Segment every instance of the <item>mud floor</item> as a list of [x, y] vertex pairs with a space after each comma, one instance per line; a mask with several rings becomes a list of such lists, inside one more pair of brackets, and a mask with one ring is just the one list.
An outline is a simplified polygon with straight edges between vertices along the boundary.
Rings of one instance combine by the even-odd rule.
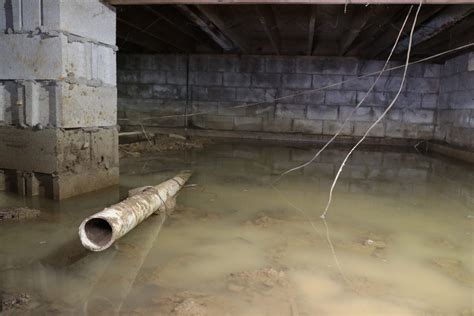
[[[474, 170], [472, 166], [410, 152], [376, 151], [359, 151], [354, 154], [337, 185], [332, 206], [324, 222], [320, 217], [326, 203], [331, 181], [346, 151], [328, 150], [312, 165], [287, 176], [271, 186], [282, 172], [310, 159], [315, 149], [290, 147], [215, 143], [203, 147], [187, 147], [180, 151], [151, 151], [136, 157], [128, 155], [121, 159], [121, 185], [116, 187], [59, 202], [36, 198], [26, 199], [0, 192], [0, 208], [27, 207], [41, 210], [41, 216], [49, 220], [21, 221], [0, 221], [0, 290], [3, 294], [4, 315], [32, 314], [47, 315], [136, 315], [223, 316], [284, 315], [293, 316], [334, 315], [383, 315], [460, 316], [473, 315], [473, 275]], [[161, 182], [182, 169], [194, 170], [194, 174], [177, 199], [177, 208], [163, 225], [158, 217], [151, 217], [109, 249], [101, 253], [90, 253], [81, 248], [77, 238], [77, 227], [83, 218], [125, 197], [129, 189]]]

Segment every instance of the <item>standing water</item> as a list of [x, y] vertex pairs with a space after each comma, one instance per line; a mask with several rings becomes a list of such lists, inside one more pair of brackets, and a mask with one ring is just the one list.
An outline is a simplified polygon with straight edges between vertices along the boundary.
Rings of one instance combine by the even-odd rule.
[[[332, 180], [347, 150], [327, 150], [311, 165], [288, 175], [272, 186], [273, 181], [283, 172], [310, 159], [315, 149], [243, 144], [215, 144], [203, 150], [150, 155], [121, 160], [121, 186], [58, 202], [37, 198], [28, 199], [6, 193], [0, 193], [0, 207], [26, 206], [41, 209], [41, 217], [30, 221], [0, 221], [0, 290], [3, 294], [5, 314], [112, 315], [367, 315], [473, 315], [473, 268], [474, 172], [472, 166], [410, 152], [362, 151], [355, 152], [337, 184], [332, 205], [324, 222], [319, 217], [324, 209]], [[86, 252], [78, 242], [77, 229], [83, 218], [126, 197], [128, 189], [160, 183], [184, 168], [195, 173], [179, 196], [177, 210], [163, 223], [160, 217], [152, 216], [106, 251], [99, 253]]]

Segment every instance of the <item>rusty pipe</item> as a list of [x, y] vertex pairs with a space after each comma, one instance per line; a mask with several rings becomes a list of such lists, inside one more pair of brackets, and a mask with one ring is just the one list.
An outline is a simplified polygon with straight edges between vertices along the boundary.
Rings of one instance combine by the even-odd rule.
[[121, 202], [111, 206], [85, 219], [81, 224], [79, 228], [79, 236], [82, 244], [85, 248], [95, 252], [102, 251], [108, 248], [117, 240], [123, 236], [152, 214], [156, 212], [163, 212], [170, 211], [174, 206], [175, 199], [178, 192], [190, 177], [192, 172], [186, 171], [181, 171], [178, 175], [156, 186], [149, 186], [136, 189], [131, 191], [128, 198]]

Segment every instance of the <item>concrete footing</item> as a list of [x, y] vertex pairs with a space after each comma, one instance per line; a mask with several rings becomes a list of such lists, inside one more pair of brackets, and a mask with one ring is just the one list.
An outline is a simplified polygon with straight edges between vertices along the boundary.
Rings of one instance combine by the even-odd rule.
[[23, 129], [7, 126], [0, 128], [0, 165], [2, 170], [0, 180], [0, 187], [24, 195], [33, 196], [37, 195], [57, 199], [62, 199], [112, 185], [118, 184], [119, 174], [118, 143], [118, 132], [116, 127], [85, 129], [57, 129], [53, 128], [40, 130]]

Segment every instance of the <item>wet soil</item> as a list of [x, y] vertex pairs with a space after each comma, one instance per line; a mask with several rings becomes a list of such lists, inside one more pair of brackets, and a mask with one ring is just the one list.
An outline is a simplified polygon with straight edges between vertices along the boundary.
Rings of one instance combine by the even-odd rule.
[[23, 207], [18, 207], [16, 208], [4, 208], [0, 209], [0, 221], [13, 220], [27, 220], [34, 219], [40, 216], [41, 212], [40, 210]]
[[140, 157], [141, 155], [155, 153], [174, 151], [173, 152], [179, 151], [183, 151], [193, 149], [201, 149], [208, 145], [212, 143], [210, 139], [200, 138], [184, 139], [160, 135], [150, 140], [150, 142], [146, 141], [124, 144], [120, 144], [119, 148], [120, 150], [120, 157]]

